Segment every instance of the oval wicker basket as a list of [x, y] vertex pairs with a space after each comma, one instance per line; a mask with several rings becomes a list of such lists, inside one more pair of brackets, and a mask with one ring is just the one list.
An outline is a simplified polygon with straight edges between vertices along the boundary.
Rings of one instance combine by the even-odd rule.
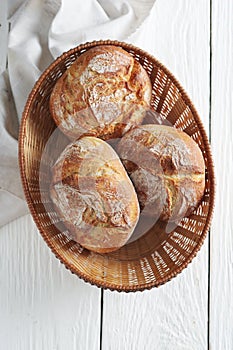
[[[65, 53], [52, 63], [36, 83], [28, 99], [22, 118], [19, 141], [19, 156], [21, 176], [27, 202], [35, 222], [43, 238], [56, 256], [69, 270], [88, 282], [104, 288], [121, 291], [134, 291], [148, 289], [163, 284], [182, 271], [195, 256], [204, 241], [210, 225], [214, 204], [215, 185], [213, 163], [210, 149], [207, 137], [201, 121], [192, 103], [189, 98], [173, 75], [161, 64], [155, 58], [138, 48], [126, 43], [107, 40], [109, 41], [97, 41], [81, 45]], [[206, 183], [204, 196], [199, 206], [191, 216], [183, 219], [178, 227], [167, 236], [161, 224], [155, 225], [147, 234], [135, 241], [112, 253], [102, 255], [88, 251], [67, 237], [65, 227], [60, 223], [49, 196], [48, 188], [40, 189], [39, 174], [40, 169], [44, 169], [44, 175], [49, 186], [48, 167], [52, 164], [48, 154], [47, 160], [42, 162], [42, 154], [47, 142], [55, 129], [55, 125], [50, 115], [48, 105], [51, 92], [57, 80], [81, 53], [94, 46], [104, 44], [119, 45], [139, 61], [149, 74], [153, 88], [151, 105], [153, 109], [167, 119], [173, 125], [189, 134], [198, 144], [204, 156], [206, 167]]]

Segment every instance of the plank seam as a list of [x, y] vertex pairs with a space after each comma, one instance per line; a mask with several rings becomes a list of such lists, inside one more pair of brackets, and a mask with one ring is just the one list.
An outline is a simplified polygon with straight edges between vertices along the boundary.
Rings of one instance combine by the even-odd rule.
[[100, 334], [99, 345], [100, 343], [99, 349], [102, 350], [102, 343], [103, 327], [103, 311], [104, 295], [104, 290], [105, 289], [101, 288], [101, 293], [100, 308]]

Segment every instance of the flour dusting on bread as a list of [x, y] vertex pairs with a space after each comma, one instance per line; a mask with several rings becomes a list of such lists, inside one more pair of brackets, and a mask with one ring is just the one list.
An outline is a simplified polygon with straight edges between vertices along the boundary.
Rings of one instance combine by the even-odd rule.
[[51, 95], [50, 102], [50, 108], [51, 114], [55, 122], [66, 135], [71, 139], [75, 139], [81, 135], [89, 134], [106, 140], [111, 138], [120, 137], [131, 128], [142, 123], [144, 117], [150, 105], [152, 88], [148, 74], [140, 64], [126, 51], [118, 47], [111, 45], [103, 45], [94, 47], [83, 53], [63, 75], [57, 82]]
[[132, 184], [119, 158], [113, 148], [105, 142], [100, 139], [92, 137], [84, 137], [67, 146], [56, 162], [53, 168], [53, 180], [50, 189], [50, 195], [57, 211], [67, 228], [71, 230], [77, 241], [86, 248], [99, 252], [105, 252], [114, 250], [125, 244], [133, 232], [139, 217], [139, 205], [136, 193]]
[[202, 198], [205, 186], [205, 166], [203, 157], [201, 151], [195, 142], [187, 134], [172, 127], [161, 125], [151, 125], [139, 126], [125, 134], [120, 141], [117, 150], [133, 182], [138, 195], [139, 202], [144, 214], [166, 221], [177, 221], [188, 215], [195, 209]]

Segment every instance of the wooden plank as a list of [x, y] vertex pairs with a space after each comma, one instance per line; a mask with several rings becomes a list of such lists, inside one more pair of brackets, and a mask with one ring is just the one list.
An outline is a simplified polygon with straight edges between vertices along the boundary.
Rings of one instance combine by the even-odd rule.
[[30, 216], [29, 215], [15, 221], [0, 229], [0, 343], [3, 349], [32, 350], [62, 350], [67, 349], [72, 350], [83, 349], [81, 350], [99, 349], [100, 317], [100, 289], [85, 283], [67, 270], [52, 254], [38, 232]]
[[[208, 242], [207, 240], [198, 255], [187, 269], [174, 279], [165, 285], [153, 290], [134, 294], [122, 294], [105, 291], [104, 295], [102, 344], [104, 349], [143, 349], [174, 350], [198, 350], [207, 349], [208, 340]], [[171, 70], [188, 92], [207, 129], [209, 125], [209, 23], [209, 0], [203, 0], [157, 0], [147, 24], [143, 25], [140, 31], [130, 38], [135, 44], [152, 53]]]
[[211, 133], [212, 147], [214, 155], [217, 187], [215, 212], [211, 232], [211, 252], [210, 257], [211, 266], [210, 323], [210, 350], [227, 349], [233, 349], [233, 310], [232, 306], [233, 286], [233, 203], [232, 205], [233, 191], [232, 181], [233, 175], [233, 68], [233, 5], [232, 1], [224, 0], [220, 1], [212, 0], [212, 94]]
[[7, 57], [7, 52], [8, 34], [8, 30], [7, 11], [7, 1], [3, 1], [1, 2], [0, 15], [0, 74], [4, 71], [6, 67]]

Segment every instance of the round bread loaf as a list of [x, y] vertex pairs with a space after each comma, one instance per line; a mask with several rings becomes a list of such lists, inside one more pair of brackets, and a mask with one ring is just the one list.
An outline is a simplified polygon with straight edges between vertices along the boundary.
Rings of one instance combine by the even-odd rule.
[[185, 133], [170, 126], [158, 125], [142, 125], [137, 127], [125, 134], [119, 143], [118, 148], [118, 153], [135, 187], [138, 197], [141, 209], [144, 214], [158, 218], [164, 221], [177, 222], [182, 218], [189, 215], [197, 206], [203, 196], [205, 185], [205, 166], [203, 157], [200, 149], [193, 139]]
[[50, 195], [57, 212], [62, 219], [65, 225], [70, 231], [72, 238], [86, 248], [93, 251], [101, 253], [113, 251], [119, 248], [125, 244], [133, 232], [139, 217], [140, 210], [137, 196], [131, 181], [128, 176], [118, 156], [111, 146], [100, 139], [94, 137], [86, 136], [68, 145], [57, 160], [52, 170], [52, 183], [50, 187]]
[[150, 104], [151, 96], [151, 83], [146, 71], [129, 53], [118, 47], [110, 45], [102, 45], [90, 49], [81, 55], [63, 75], [57, 82], [52, 92], [50, 99], [50, 109], [52, 117], [59, 128], [72, 140], [87, 134], [107, 140], [107, 139], [120, 137], [133, 126], [140, 125]]

